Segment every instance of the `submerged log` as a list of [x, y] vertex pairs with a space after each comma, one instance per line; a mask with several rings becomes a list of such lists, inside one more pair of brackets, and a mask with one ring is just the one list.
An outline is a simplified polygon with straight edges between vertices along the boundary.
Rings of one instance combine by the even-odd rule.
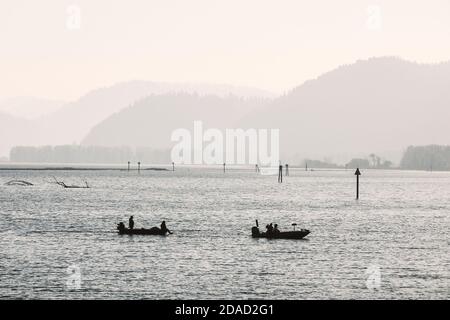
[[33, 184], [27, 181], [21, 180], [13, 180], [6, 182], [5, 185], [12, 186], [33, 186]]

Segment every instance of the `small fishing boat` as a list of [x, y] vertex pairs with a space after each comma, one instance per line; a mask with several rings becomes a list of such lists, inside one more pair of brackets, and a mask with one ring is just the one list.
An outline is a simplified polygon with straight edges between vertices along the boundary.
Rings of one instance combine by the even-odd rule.
[[165, 236], [167, 235], [167, 231], [163, 231], [159, 228], [157, 227], [153, 227], [149, 229], [142, 228], [138, 229], [132, 229], [126, 228], [124, 224], [122, 222], [117, 225], [117, 227], [118, 233], [122, 235], [156, 235]]
[[256, 219], [256, 226], [252, 227], [252, 237], [255, 238], [281, 239], [302, 239], [307, 236], [310, 232], [309, 230], [305, 229], [301, 229], [296, 231], [295, 229], [296, 223], [292, 224], [294, 228], [294, 230], [292, 231], [280, 232], [260, 232], [258, 222]]

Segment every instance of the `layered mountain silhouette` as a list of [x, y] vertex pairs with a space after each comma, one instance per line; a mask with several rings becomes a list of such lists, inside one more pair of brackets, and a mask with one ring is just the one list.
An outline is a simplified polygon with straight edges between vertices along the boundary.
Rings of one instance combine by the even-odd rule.
[[268, 101], [263, 99], [243, 98], [230, 95], [225, 97], [210, 95], [202, 96], [195, 94], [170, 94], [150, 96], [111, 116], [93, 128], [82, 142], [83, 145], [106, 146], [125, 146], [161, 148], [169, 148], [172, 144], [170, 139], [174, 129], [185, 128], [192, 132], [194, 120], [201, 120], [205, 128], [229, 128], [235, 125], [238, 120], [253, 110], [259, 108]]
[[265, 127], [280, 128], [280, 134], [282, 158], [297, 160], [309, 157], [329, 157], [335, 161], [343, 163], [353, 156], [366, 156], [373, 152], [398, 162], [402, 152], [408, 145], [437, 144], [448, 144], [450, 140], [450, 91], [448, 85], [450, 78], [450, 63], [428, 65], [412, 63], [396, 58], [375, 58], [340, 67], [300, 86], [276, 100], [264, 109], [250, 115], [241, 121], [241, 127]]
[[155, 148], [169, 148], [171, 131], [178, 128], [192, 128], [193, 120], [202, 120], [205, 127], [224, 128], [231, 127], [280, 129], [281, 159], [298, 164], [305, 158], [325, 159], [344, 163], [352, 157], [365, 156], [374, 153], [395, 162], [399, 162], [402, 151], [410, 145], [449, 144], [450, 130], [448, 123], [450, 116], [450, 63], [428, 64], [419, 64], [392, 57], [384, 57], [357, 61], [353, 64], [343, 66], [304, 83], [278, 98], [262, 90], [230, 86], [174, 84], [139, 81], [128, 82], [90, 92], [77, 101], [65, 105], [52, 113], [32, 121], [27, 121], [6, 115], [0, 115], [2, 138], [0, 142], [0, 157], [13, 145], [49, 145], [77, 143], [81, 141], [83, 145], [111, 146], [139, 146]]
[[265, 106], [239, 113], [234, 112], [235, 100], [223, 100], [210, 97], [203, 99], [187, 95], [151, 97], [105, 120], [95, 127], [82, 142], [89, 145], [143, 145], [153, 147], [168, 147], [172, 130], [179, 127], [192, 128], [192, 120], [203, 120], [212, 127], [280, 128], [281, 153], [283, 160], [298, 162], [308, 157], [327, 158], [343, 163], [354, 156], [366, 156], [373, 152], [398, 162], [402, 152], [410, 144], [448, 144], [450, 135], [450, 91], [447, 86], [450, 81], [450, 63], [428, 65], [414, 63], [391, 57], [369, 59], [340, 67], [313, 80], [308, 81]]
[[[252, 88], [223, 85], [194, 84], [172, 83], [166, 83], [143, 81], [131, 81], [100, 89], [91, 92], [74, 102], [66, 105], [53, 114], [41, 119], [40, 124], [46, 128], [51, 134], [47, 138], [48, 144], [60, 144], [78, 142], [87, 135], [91, 128], [112, 114], [122, 109], [147, 96], [157, 94], [178, 93], [182, 92], [189, 93], [196, 93], [200, 95], [211, 94], [222, 96], [233, 94], [244, 97], [269, 97], [274, 95], [266, 91]], [[54, 132], [60, 132], [56, 136]]]
[[[230, 94], [245, 98], [260, 97], [268, 98], [275, 97], [273, 93], [267, 91], [249, 87], [213, 84], [165, 83], [146, 81], [130, 81], [91, 91], [76, 101], [64, 104], [52, 112], [43, 112], [42, 107], [55, 107], [50, 100], [46, 105], [44, 99], [29, 98], [25, 99], [21, 98], [11, 99], [0, 105], [10, 115], [16, 113], [20, 115], [24, 106], [31, 112], [40, 114], [23, 126], [18, 124], [12, 129], [9, 125], [1, 129], [6, 133], [0, 137], [0, 156], [7, 156], [11, 146], [22, 145], [55, 145], [79, 143], [89, 132], [93, 127], [113, 114], [129, 106], [147, 96], [157, 94], [174, 94], [182, 92], [203, 95], [215, 95], [221, 98]], [[14, 124], [20, 119], [14, 117]]]

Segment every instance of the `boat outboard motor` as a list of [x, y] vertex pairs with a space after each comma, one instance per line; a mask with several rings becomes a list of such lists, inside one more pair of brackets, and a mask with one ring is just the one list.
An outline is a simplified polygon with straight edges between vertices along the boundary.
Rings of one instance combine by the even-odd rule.
[[254, 226], [253, 228], [252, 226], [252, 236], [259, 236], [260, 232], [258, 227]]

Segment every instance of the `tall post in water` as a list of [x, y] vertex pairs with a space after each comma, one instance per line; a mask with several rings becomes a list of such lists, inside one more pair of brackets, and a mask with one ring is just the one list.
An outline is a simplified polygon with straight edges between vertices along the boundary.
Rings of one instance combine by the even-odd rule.
[[359, 200], [359, 177], [361, 174], [360, 170], [359, 169], [358, 167], [355, 173], [356, 177], [356, 200]]
[[141, 163], [139, 161], [138, 163], [138, 173], [140, 173], [140, 167]]
[[285, 168], [286, 172], [285, 173], [286, 176], [289, 176], [289, 165], [287, 164], [286, 163]]
[[279, 165], [279, 169], [278, 180], [279, 183], [282, 183], [283, 179], [283, 172], [282, 174], [283, 170], [283, 166], [281, 165]]
[[255, 166], [255, 172], [258, 173], [259, 173], [259, 167], [257, 163]]
[[227, 164], [223, 163], [223, 170], [224, 174], [226, 170], [226, 165]]
[[305, 171], [308, 171], [308, 165], [306, 161], [305, 162]]
[[130, 171], [130, 161], [128, 161], [128, 164], [127, 171]]
[[173, 170], [171, 171], [175, 171], [175, 165], [173, 161], [172, 164]]

